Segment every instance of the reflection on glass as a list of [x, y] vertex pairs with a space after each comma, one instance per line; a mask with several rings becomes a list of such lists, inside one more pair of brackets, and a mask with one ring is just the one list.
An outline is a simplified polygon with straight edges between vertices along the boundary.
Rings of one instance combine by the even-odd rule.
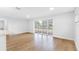
[[42, 33], [40, 32], [44, 33], [47, 33], [47, 30], [49, 34], [52, 34], [53, 28], [53, 24], [52, 19], [48, 19], [50, 20], [45, 20], [35, 21], [35, 32], [37, 32]]
[[0, 30], [4, 30], [4, 21], [2, 20], [0, 20]]

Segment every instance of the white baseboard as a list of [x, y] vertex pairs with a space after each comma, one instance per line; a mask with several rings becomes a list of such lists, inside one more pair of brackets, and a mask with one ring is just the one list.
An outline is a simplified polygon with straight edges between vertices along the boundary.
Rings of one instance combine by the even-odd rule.
[[53, 35], [53, 37], [62, 38], [63, 39], [70, 40], [74, 40], [74, 39], [62, 36], [57, 35]]
[[20, 32], [16, 33], [7, 33], [10, 35], [15, 35], [19, 34], [28, 33], [33, 34], [33, 32]]

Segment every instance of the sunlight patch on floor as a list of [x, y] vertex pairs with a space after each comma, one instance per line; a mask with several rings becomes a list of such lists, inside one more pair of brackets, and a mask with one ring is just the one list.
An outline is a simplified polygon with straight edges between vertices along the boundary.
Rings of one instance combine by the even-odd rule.
[[35, 46], [39, 48], [39, 49], [42, 48], [41, 50], [52, 50], [53, 48], [53, 35], [42, 34], [40, 33], [35, 33], [35, 37], [34, 42], [35, 40]]

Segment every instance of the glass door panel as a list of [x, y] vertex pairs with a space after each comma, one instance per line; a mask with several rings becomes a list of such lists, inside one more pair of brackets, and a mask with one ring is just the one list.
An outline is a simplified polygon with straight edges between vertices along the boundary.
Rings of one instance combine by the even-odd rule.
[[49, 20], [39, 20], [35, 21], [35, 43], [36, 49], [45, 50], [52, 50], [53, 48], [53, 34], [52, 36], [53, 31], [53, 27], [52, 23], [53, 25], [52, 19], [47, 19]]

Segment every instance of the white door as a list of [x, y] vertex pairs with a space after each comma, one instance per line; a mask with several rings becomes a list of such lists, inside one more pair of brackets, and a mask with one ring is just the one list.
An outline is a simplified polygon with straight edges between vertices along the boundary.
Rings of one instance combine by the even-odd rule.
[[5, 51], [6, 49], [6, 20], [4, 19], [0, 19], [0, 51]]
[[76, 42], [77, 50], [79, 50], [79, 23], [76, 23]]

